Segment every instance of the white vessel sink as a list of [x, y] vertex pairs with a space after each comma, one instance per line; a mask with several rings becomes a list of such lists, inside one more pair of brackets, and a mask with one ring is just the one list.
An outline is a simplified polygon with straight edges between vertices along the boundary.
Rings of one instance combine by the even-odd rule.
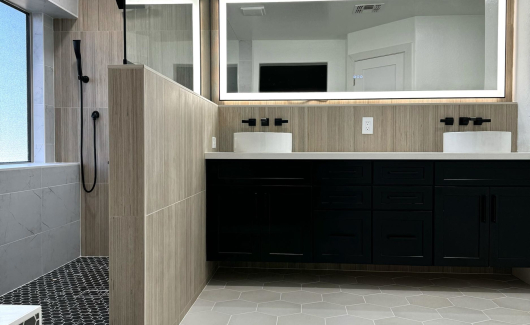
[[443, 134], [443, 152], [446, 153], [511, 153], [511, 132], [491, 131], [479, 131], [477, 132], [449, 132]]
[[255, 132], [243, 132], [241, 133], [234, 133], [234, 152], [243, 153], [292, 153], [292, 133]]

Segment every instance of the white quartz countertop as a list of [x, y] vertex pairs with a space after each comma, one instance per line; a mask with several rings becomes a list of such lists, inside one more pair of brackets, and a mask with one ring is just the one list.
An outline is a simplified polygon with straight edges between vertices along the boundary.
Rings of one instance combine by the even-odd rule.
[[457, 153], [425, 152], [306, 152], [284, 153], [245, 153], [223, 152], [210, 152], [205, 154], [205, 159], [223, 159], [227, 160], [231, 159], [252, 160], [530, 160], [530, 153], [475, 153], [471, 154]]

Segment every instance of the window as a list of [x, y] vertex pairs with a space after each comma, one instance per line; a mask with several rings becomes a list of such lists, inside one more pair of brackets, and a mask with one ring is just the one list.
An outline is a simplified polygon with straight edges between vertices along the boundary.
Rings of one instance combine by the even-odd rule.
[[29, 15], [0, 1], [0, 120], [0, 163], [25, 162], [30, 161], [30, 107], [29, 63], [29, 39], [28, 35]]

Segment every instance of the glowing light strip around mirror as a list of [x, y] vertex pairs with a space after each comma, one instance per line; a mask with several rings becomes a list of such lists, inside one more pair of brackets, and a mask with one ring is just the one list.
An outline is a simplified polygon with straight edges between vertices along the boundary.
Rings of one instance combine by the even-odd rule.
[[227, 4], [232, 3], [267, 3], [290, 2], [338, 1], [351, 1], [349, 0], [239, 0], [219, 0], [220, 55], [220, 100], [225, 101], [230, 100], [241, 101], [264, 100], [322, 100], [389, 99], [457, 98], [498, 98], [505, 97], [505, 77], [506, 47], [506, 0], [499, 0], [498, 16], [498, 54], [497, 77], [497, 90], [465, 90], [443, 91], [401, 91], [379, 92], [314, 92], [292, 93], [227, 93]]
[[193, 53], [192, 57], [193, 67], [193, 91], [199, 94], [201, 93], [201, 52], [200, 45], [201, 47], [200, 34], [200, 13], [199, 0], [130, 0], [126, 0], [126, 5], [160, 5], [183, 4], [192, 4], [192, 49]]

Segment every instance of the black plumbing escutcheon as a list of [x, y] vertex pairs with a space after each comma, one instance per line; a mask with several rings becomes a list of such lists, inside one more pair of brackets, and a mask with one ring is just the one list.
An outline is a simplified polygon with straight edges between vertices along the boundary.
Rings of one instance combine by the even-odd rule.
[[251, 118], [247, 120], [242, 120], [242, 123], [247, 123], [249, 127], [250, 126], [256, 126], [256, 119], [252, 118]]
[[491, 122], [491, 119], [485, 119], [481, 117], [460, 117], [459, 120], [459, 125], [463, 125], [466, 126], [470, 124], [468, 123], [472, 120], [474, 125], [482, 125], [483, 123], [487, 123]]
[[91, 118], [94, 120], [98, 119], [100, 117], [100, 113], [97, 111], [93, 111], [91, 115]]
[[288, 123], [288, 120], [284, 120], [281, 118], [275, 118], [275, 126], [282, 126], [284, 123]]
[[446, 117], [445, 119], [441, 119], [440, 122], [445, 123], [445, 125], [454, 125], [454, 118], [452, 117]]

